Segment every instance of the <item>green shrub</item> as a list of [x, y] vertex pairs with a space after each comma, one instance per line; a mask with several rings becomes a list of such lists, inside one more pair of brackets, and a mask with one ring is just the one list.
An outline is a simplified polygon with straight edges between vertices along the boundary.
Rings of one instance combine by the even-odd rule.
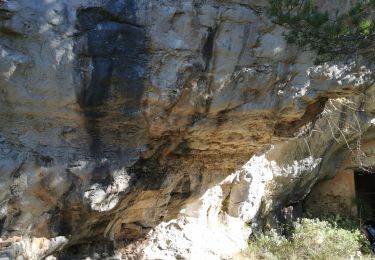
[[373, 26], [373, 24], [371, 20], [367, 19], [366, 20], [362, 20], [359, 25], [359, 30], [361, 34], [365, 36], [369, 36], [371, 32], [371, 30]]
[[334, 219], [327, 220], [311, 219], [305, 218], [294, 224], [294, 230], [291, 236], [287, 238], [279, 234], [274, 230], [256, 236], [250, 239], [247, 255], [254, 259], [346, 259], [357, 255], [370, 253], [369, 244], [356, 227], [349, 222], [345, 223], [349, 229], [341, 228]]

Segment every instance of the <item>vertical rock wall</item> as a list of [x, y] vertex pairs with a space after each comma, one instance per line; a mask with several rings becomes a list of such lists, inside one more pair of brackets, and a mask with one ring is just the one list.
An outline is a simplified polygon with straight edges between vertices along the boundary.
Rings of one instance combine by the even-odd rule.
[[[90, 0], [49, 1], [1, 0], [0, 6], [0, 212], [1, 256], [12, 259], [21, 254], [28, 259], [40, 259], [49, 255], [69, 259], [117, 257], [126, 259], [229, 258], [245, 246], [252, 229], [267, 224], [285, 208], [302, 200], [317, 180], [334, 171], [348, 152], [343, 144], [356, 141], [359, 133], [348, 132], [338, 137], [346, 126], [343, 122], [357, 120], [363, 134], [372, 132], [373, 101], [373, 65], [364, 58], [319, 65], [313, 65], [314, 54], [286, 44], [283, 37], [285, 28], [272, 23], [265, 11], [266, 1], [208, 1]], [[334, 98], [351, 99], [355, 112], [345, 114], [346, 103], [335, 103]]]

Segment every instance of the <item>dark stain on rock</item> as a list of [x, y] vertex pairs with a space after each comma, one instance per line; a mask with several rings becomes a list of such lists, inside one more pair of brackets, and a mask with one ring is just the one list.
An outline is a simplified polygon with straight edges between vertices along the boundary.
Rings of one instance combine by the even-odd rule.
[[141, 159], [136, 162], [129, 170], [133, 175], [134, 173], [136, 183], [148, 190], [159, 190], [166, 177], [167, 173], [166, 169], [157, 162], [155, 162], [153, 158], [149, 159]]
[[99, 183], [104, 186], [107, 186], [111, 184], [114, 180], [112, 176], [110, 174], [110, 167], [109, 162], [99, 164], [96, 168], [95, 167], [91, 174], [91, 182], [95, 183]]
[[45, 167], [51, 167], [53, 165], [54, 159], [51, 157], [47, 155], [40, 155], [40, 156], [36, 158], [36, 163], [37, 161], [38, 165]]
[[78, 66], [80, 70], [81, 78], [81, 84], [78, 94], [78, 102], [82, 108], [95, 108], [103, 103], [108, 97], [110, 90], [114, 92], [118, 91], [126, 98], [133, 100], [132, 104], [132, 108], [139, 109], [140, 96], [143, 92], [143, 83], [147, 65], [146, 42], [146, 38], [144, 29], [117, 17], [113, 17], [110, 13], [100, 8], [89, 8], [78, 11], [78, 23], [77, 28], [81, 31], [78, 35], [75, 50], [78, 55]]
[[105, 118], [109, 113], [126, 115], [131, 120], [141, 108], [141, 99], [144, 89], [144, 82], [146, 78], [148, 62], [147, 43], [146, 34], [144, 28], [136, 23], [136, 6], [135, 1], [122, 1], [118, 0], [109, 2], [105, 7], [93, 7], [77, 10], [77, 22], [76, 27], [78, 31], [76, 35], [74, 50], [76, 54], [77, 78], [76, 83], [77, 101], [82, 109], [86, 119], [86, 127], [91, 139], [90, 149], [95, 156], [99, 153], [103, 143], [101, 139], [103, 132], [100, 124], [113, 123], [113, 116], [111, 122], [105, 122]]
[[207, 34], [207, 38], [202, 50], [202, 54], [204, 62], [205, 62], [205, 71], [208, 71], [211, 59], [212, 59], [213, 52], [214, 46], [214, 41], [217, 29], [218, 28], [214, 28], [210, 27], [209, 26]]
[[122, 20], [126, 19], [125, 20], [129, 23], [130, 22], [136, 23], [136, 1], [134, 0], [127, 0], [123, 1], [115, 0], [110, 0], [106, 6], [107, 9], [112, 13], [117, 16]]
[[5, 216], [1, 218], [0, 221], [0, 234], [2, 234], [4, 227], [6, 219], [6, 216]]
[[7, 4], [4, 0], [0, 1], [0, 33], [5, 35], [9, 37], [21, 37], [22, 35], [23, 34], [19, 32], [14, 30], [11, 25], [12, 25], [11, 20], [13, 17], [15, 13], [15, 12], [9, 9], [6, 4]]
[[90, 150], [94, 155], [98, 155], [102, 146], [101, 134], [101, 130], [99, 124], [100, 117], [102, 117], [103, 113], [97, 111], [89, 110], [84, 112], [86, 129], [91, 139], [89, 143], [90, 143]]

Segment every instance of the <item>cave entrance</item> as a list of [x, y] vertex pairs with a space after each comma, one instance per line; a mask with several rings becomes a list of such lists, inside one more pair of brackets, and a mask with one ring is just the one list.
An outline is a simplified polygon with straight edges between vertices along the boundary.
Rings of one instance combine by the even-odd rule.
[[364, 222], [369, 221], [375, 221], [375, 174], [368, 171], [362, 170], [354, 170], [355, 186], [355, 190], [357, 205], [358, 215]]

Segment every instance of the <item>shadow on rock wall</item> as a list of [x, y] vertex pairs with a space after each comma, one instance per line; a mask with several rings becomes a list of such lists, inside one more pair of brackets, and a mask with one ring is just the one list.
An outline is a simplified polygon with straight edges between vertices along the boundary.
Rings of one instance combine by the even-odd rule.
[[[122, 5], [123, 11], [120, 15], [111, 10], [112, 6], [108, 4], [110, 8], [102, 7], [93, 7], [77, 10], [77, 28], [79, 32], [76, 35], [75, 50], [77, 59], [76, 63], [78, 72], [77, 93], [77, 100], [84, 113], [87, 131], [91, 137], [91, 151], [93, 156], [102, 156], [106, 149], [114, 151], [120, 147], [136, 148], [140, 143], [133, 142], [129, 145], [129, 140], [134, 140], [134, 135], [138, 141], [142, 136], [141, 129], [145, 128], [141, 121], [141, 99], [147, 74], [148, 58], [145, 29], [135, 23], [135, 13], [133, 1], [116, 1], [111, 5]], [[117, 143], [107, 143], [105, 136], [114, 135]], [[129, 128], [131, 133], [129, 137]]]

